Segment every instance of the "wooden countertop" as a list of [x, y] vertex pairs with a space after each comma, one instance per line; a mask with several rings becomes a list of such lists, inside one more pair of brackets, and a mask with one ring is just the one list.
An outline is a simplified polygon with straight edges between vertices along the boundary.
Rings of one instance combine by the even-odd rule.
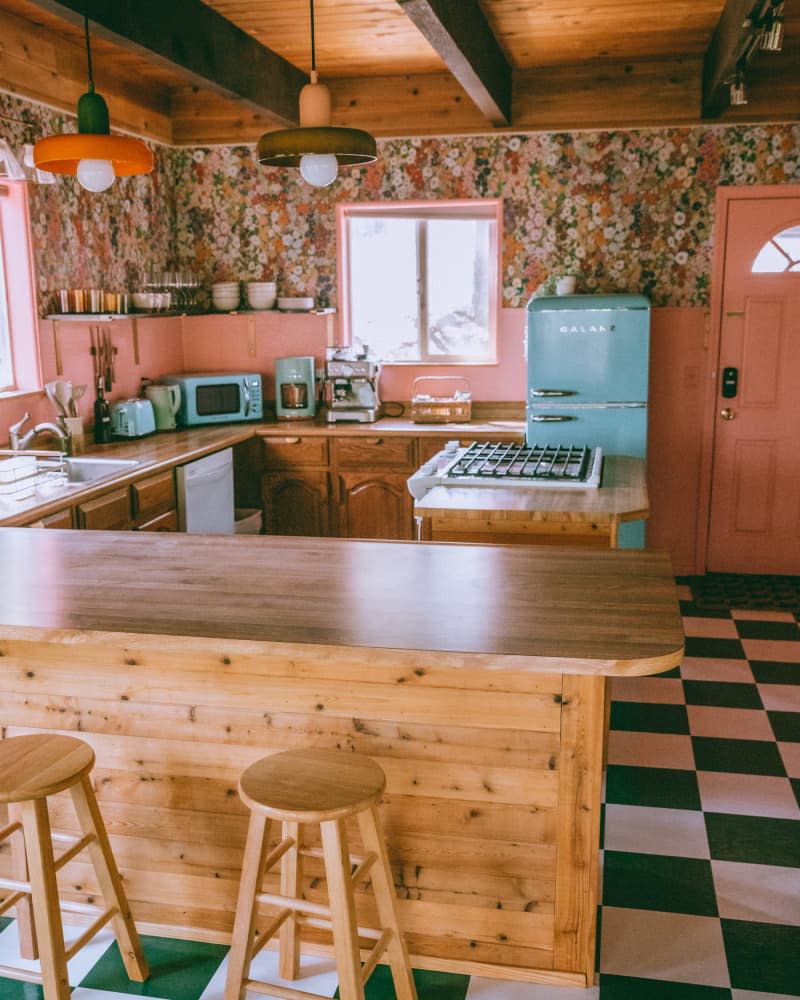
[[677, 665], [683, 652], [683, 632], [670, 560], [666, 553], [625, 550], [597, 552], [491, 546], [253, 536], [146, 535], [126, 532], [24, 531], [0, 527], [0, 566], [8, 568], [0, 577], [0, 640], [35, 634], [54, 642], [81, 642], [81, 632], [121, 634], [154, 635], [214, 638], [223, 653], [226, 641], [277, 644], [282, 656], [302, 655], [310, 647], [347, 647], [360, 659], [367, 647], [376, 670], [397, 665], [397, 651], [426, 651], [442, 666], [510, 667], [537, 672], [625, 675], [657, 673]]
[[645, 463], [642, 459], [613, 455], [604, 457], [601, 487], [597, 489], [578, 488], [478, 486], [460, 487], [436, 486], [414, 505], [415, 513], [427, 517], [490, 518], [508, 520], [587, 521], [602, 523], [647, 518], [649, 511]]
[[40, 495], [21, 501], [0, 501], [0, 526], [22, 525], [141, 477], [188, 462], [257, 436], [267, 437], [308, 436], [373, 438], [388, 435], [410, 435], [485, 440], [499, 434], [519, 434], [521, 440], [524, 435], [524, 422], [511, 420], [484, 421], [461, 424], [435, 425], [419, 425], [405, 419], [383, 418], [372, 424], [355, 424], [343, 423], [331, 425], [316, 421], [270, 421], [262, 423], [243, 423], [193, 428], [155, 434], [141, 439], [116, 441], [107, 445], [93, 445], [84, 453], [90, 457], [134, 459], [140, 464], [128, 472], [96, 483], [90, 483], [48, 495]]

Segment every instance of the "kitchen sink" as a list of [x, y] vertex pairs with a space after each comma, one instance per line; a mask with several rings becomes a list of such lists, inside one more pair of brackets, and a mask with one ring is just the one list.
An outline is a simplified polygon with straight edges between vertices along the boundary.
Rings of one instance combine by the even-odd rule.
[[36, 467], [45, 481], [42, 485], [53, 487], [76, 486], [83, 485], [126, 473], [140, 464], [137, 460], [85, 457], [69, 457], [61, 461], [40, 460]]

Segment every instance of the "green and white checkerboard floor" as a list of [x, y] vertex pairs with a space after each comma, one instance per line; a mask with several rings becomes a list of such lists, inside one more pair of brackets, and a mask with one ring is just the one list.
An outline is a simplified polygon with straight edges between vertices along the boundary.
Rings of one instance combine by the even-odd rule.
[[[599, 985], [585, 991], [438, 973], [417, 973], [419, 1000], [779, 1000], [800, 996], [800, 631], [796, 614], [787, 610], [731, 610], [694, 604], [688, 583], [678, 581], [688, 644], [681, 668], [659, 676], [614, 681], [603, 827], [603, 891], [600, 918]], [[227, 947], [146, 936], [143, 944], [153, 973], [145, 984], [129, 983], [109, 933], [101, 935], [69, 964], [74, 1000], [122, 1000], [133, 995], [170, 1000], [222, 1000]], [[307, 977], [293, 985], [332, 997], [338, 994], [333, 960], [311, 956], [303, 960]], [[0, 964], [17, 964], [16, 925], [0, 919]], [[0, 978], [0, 1000], [40, 1000], [40, 988]], [[367, 1000], [394, 1000], [389, 972], [381, 966], [368, 983]], [[261, 954], [253, 970], [256, 976], [277, 983], [274, 954]]]

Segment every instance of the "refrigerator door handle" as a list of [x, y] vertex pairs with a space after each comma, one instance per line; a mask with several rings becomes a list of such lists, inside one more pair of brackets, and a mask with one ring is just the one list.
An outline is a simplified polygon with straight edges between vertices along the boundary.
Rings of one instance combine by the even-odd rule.
[[533, 397], [546, 397], [550, 398], [554, 397], [561, 398], [577, 395], [577, 392], [573, 390], [540, 388], [532, 388], [529, 394]]
[[552, 415], [547, 414], [543, 415], [532, 415], [530, 419], [532, 423], [557, 422], [564, 422], [577, 420], [579, 418], [573, 415]]

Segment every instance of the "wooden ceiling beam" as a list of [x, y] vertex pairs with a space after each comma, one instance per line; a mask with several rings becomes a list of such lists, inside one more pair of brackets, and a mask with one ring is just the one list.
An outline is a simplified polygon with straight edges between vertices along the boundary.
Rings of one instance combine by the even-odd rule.
[[730, 105], [730, 84], [734, 79], [741, 64], [748, 59], [757, 40], [756, 25], [762, 12], [769, 4], [770, 0], [727, 0], [704, 58], [703, 72], [702, 119], [718, 118]]
[[199, 0], [101, 0], [31, 0], [39, 7], [76, 24], [82, 24], [84, 15], [89, 18], [91, 32], [125, 48], [145, 55], [179, 72], [191, 82], [227, 97], [237, 99], [281, 125], [297, 125], [299, 92], [308, 79], [303, 72], [237, 27]]
[[442, 58], [450, 71], [485, 117], [495, 126], [509, 125], [511, 121], [512, 72], [503, 52], [476, 0], [396, 0], [403, 10]]

